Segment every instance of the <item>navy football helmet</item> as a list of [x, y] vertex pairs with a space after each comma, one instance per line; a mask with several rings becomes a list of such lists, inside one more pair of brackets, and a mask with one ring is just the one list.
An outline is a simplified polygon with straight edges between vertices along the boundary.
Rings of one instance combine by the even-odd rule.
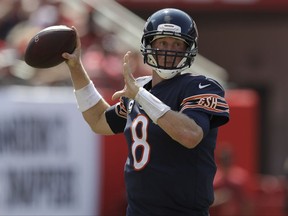
[[[141, 52], [144, 58], [144, 62], [154, 68], [154, 69], [158, 74], [161, 77], [165, 79], [169, 79], [173, 77], [191, 66], [198, 51], [198, 46], [197, 42], [198, 38], [198, 31], [195, 23], [193, 19], [186, 13], [178, 9], [170, 8], [166, 8], [158, 11], [153, 14], [148, 18], [144, 27], [143, 35], [141, 41]], [[153, 49], [151, 46], [153, 40], [162, 37], [175, 37], [185, 41], [187, 45], [187, 50], [184, 52]], [[158, 65], [158, 56], [165, 56], [165, 61], [168, 56], [173, 56], [175, 61], [177, 57], [182, 57], [182, 59], [178, 65], [166, 66], [166, 61], [164, 65]]]

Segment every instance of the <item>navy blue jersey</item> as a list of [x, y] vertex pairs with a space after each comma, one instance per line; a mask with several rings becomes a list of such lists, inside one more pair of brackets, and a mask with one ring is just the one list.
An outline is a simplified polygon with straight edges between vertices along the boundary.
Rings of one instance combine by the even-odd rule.
[[147, 82], [147, 78], [140, 79], [140, 83], [147, 83], [143, 86], [174, 111], [181, 112], [193, 119], [204, 130], [204, 137], [200, 143], [193, 149], [186, 148], [174, 140], [157, 125], [153, 123], [146, 113], [136, 101], [126, 98], [121, 98], [119, 103], [111, 107], [106, 113], [107, 121], [114, 133], [119, 133], [124, 132], [128, 145], [128, 157], [125, 166], [125, 176], [128, 202], [127, 215], [131, 216], [152, 215], [156, 215], [187, 216], [208, 215], [208, 209], [213, 201], [213, 181], [216, 170], [216, 166], [214, 160], [214, 151], [216, 143], [217, 132], [217, 128], [226, 123], [229, 119], [229, 109], [224, 97], [224, 90], [215, 80], [209, 79], [203, 76], [194, 76], [190, 74], [185, 74], [160, 82], [151, 89], [151, 81]]

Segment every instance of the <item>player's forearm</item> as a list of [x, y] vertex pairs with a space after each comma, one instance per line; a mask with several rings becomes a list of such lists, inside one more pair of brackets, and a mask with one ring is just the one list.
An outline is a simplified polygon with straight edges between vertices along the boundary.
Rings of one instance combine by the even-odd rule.
[[75, 90], [76, 90], [80, 89], [89, 84], [90, 80], [90, 79], [81, 62], [78, 62], [71, 65], [68, 65], [70, 72], [71, 79]]
[[84, 118], [94, 132], [100, 134], [113, 134], [113, 133], [110, 128], [106, 121], [105, 112], [110, 106], [103, 98], [102, 96], [95, 87], [93, 83], [89, 79], [89, 84], [80, 89], [74, 91], [78, 105], [78, 109], [81, 111]]
[[74, 64], [69, 64], [68, 66], [71, 74], [71, 78], [73, 83], [75, 96], [77, 101], [79, 111], [81, 111], [84, 118], [94, 132], [100, 134], [114, 134], [111, 130], [106, 121], [105, 112], [110, 106], [103, 98], [102, 96], [95, 87], [93, 83], [90, 79], [81, 62], [78, 62], [76, 65], [74, 61]]
[[142, 107], [146, 113], [152, 120], [152, 121], [160, 126], [170, 137], [178, 142], [182, 145], [188, 148], [193, 148], [197, 146], [203, 137], [203, 133], [202, 128], [198, 126], [194, 120], [183, 114], [171, 110], [170, 107], [165, 104], [156, 97], [146, 90], [142, 86], [136, 95], [135, 99]]
[[173, 139], [181, 144], [187, 148], [193, 148], [197, 146], [199, 144], [203, 137], [203, 133], [202, 128], [198, 126], [194, 120], [181, 113], [176, 112], [170, 110], [161, 117], [158, 119], [157, 124]]
[[104, 99], [101, 99], [98, 103], [86, 111], [82, 113], [83, 116], [85, 120], [93, 131], [98, 134], [107, 135], [112, 135], [114, 134], [110, 128], [106, 121], [105, 112], [110, 106]]

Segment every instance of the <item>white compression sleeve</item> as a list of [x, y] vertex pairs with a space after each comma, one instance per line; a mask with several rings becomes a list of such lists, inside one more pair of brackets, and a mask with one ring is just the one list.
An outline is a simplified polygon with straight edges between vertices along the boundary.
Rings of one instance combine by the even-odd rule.
[[135, 99], [142, 107], [147, 114], [152, 120], [155, 124], [157, 124], [157, 120], [162, 116], [168, 111], [170, 110], [170, 107], [165, 104], [156, 97], [150, 93], [145, 89], [142, 87], [140, 87], [140, 88], [135, 98]]
[[82, 112], [83, 112], [89, 109], [98, 103], [102, 98], [101, 94], [98, 92], [94, 85], [92, 81], [90, 81], [90, 83], [82, 88], [77, 90], [74, 90], [74, 94], [75, 94], [78, 105], [78, 109]]

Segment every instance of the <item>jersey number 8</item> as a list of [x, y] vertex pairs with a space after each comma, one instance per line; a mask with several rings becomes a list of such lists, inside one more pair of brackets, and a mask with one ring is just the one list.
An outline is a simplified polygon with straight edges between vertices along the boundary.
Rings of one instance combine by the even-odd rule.
[[[146, 117], [142, 115], [138, 115], [134, 120], [131, 127], [132, 137], [133, 141], [132, 146], [132, 150], [133, 162], [135, 170], [140, 170], [146, 166], [149, 161], [150, 150], [150, 146], [147, 141], [147, 133], [148, 121], [147, 117]], [[138, 148], [142, 148], [142, 154], [140, 158], [138, 160], [136, 157], [136, 152]], [[138, 135], [136, 130], [140, 125], [141, 127], [141, 136]]]

